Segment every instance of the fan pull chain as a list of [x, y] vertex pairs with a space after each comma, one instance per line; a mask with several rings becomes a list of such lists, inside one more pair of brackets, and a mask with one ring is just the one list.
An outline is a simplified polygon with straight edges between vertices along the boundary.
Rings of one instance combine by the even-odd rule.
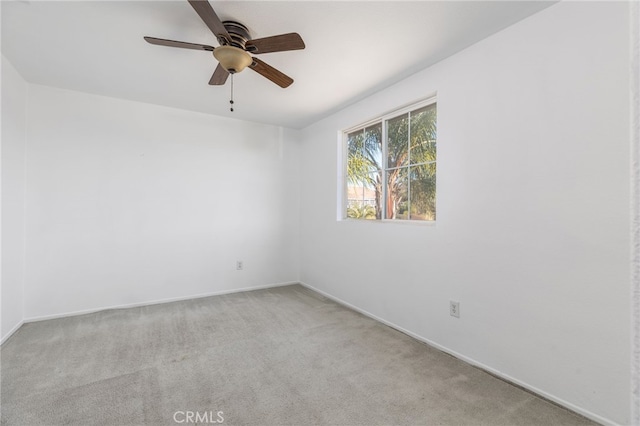
[[234, 75], [235, 74], [231, 73], [231, 89], [230, 106], [231, 104], [230, 111], [232, 112], [234, 111], [233, 104], [234, 104], [233, 97], [233, 79]]

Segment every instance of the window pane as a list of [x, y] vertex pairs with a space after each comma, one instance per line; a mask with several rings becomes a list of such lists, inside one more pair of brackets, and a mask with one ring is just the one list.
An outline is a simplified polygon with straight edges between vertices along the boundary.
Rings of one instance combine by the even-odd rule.
[[367, 204], [373, 207], [373, 211], [374, 215], [373, 219], [382, 219], [382, 172], [383, 171], [379, 170], [370, 174], [366, 183], [365, 195], [365, 199]]
[[387, 167], [392, 168], [399, 167], [408, 164], [408, 147], [409, 115], [405, 114], [387, 121]]
[[364, 133], [361, 129], [360, 131], [351, 133], [347, 135], [347, 178], [348, 184], [356, 184], [360, 182], [364, 179], [364, 176], [368, 171], [365, 159], [363, 155], [364, 137]]
[[410, 179], [410, 220], [435, 220], [436, 216], [435, 202], [436, 198], [436, 163], [430, 163], [417, 166], [412, 166], [409, 173]]
[[363, 144], [363, 130], [358, 130], [358, 131], [347, 134], [348, 153], [351, 154], [357, 152], [361, 152]]
[[413, 164], [428, 162], [436, 160], [436, 104], [432, 104], [412, 112], [411, 111], [410, 124], [411, 145], [410, 150], [410, 163]]
[[364, 192], [365, 190], [364, 182], [360, 181], [354, 181], [348, 183], [347, 192], [347, 209], [346, 213], [348, 218], [361, 218], [361, 214], [363, 203], [365, 196]]
[[363, 154], [369, 163], [369, 172], [377, 172], [381, 170], [382, 166], [382, 123], [375, 124], [377, 125], [369, 127], [364, 130]]
[[347, 189], [347, 217], [357, 219], [381, 219], [380, 207], [381, 197], [381, 172], [377, 172], [367, 175], [365, 180], [357, 182], [349, 183]]
[[408, 219], [407, 209], [408, 211], [408, 168], [391, 169], [387, 171], [387, 191], [386, 214], [386, 219]]
[[349, 182], [347, 186], [347, 202], [348, 206], [360, 202], [363, 198], [364, 184], [363, 186], [362, 182], [355, 181], [353, 182]]

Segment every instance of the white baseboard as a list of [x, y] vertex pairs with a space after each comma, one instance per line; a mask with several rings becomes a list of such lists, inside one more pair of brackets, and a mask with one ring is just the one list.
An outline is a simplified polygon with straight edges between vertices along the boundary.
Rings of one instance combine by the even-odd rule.
[[24, 321], [21, 321], [13, 327], [7, 334], [0, 339], [0, 346], [17, 331], [24, 323]]
[[167, 303], [214, 296], [257, 290], [287, 286], [289, 285], [300, 284], [296, 281], [277, 283], [235, 289], [224, 290], [207, 293], [155, 300], [126, 304], [107, 306], [58, 314], [40, 316], [25, 318], [22, 323], [28, 323], [68, 317], [83, 315], [113, 309], [123, 309]]
[[300, 282], [301, 285], [326, 297], [338, 303], [399, 331], [450, 355], [508, 382], [540, 396], [554, 403], [570, 410], [599, 423], [609, 426], [617, 426], [618, 424], [611, 420], [598, 415], [587, 410], [546, 392], [518, 379], [503, 373], [474, 359], [457, 352], [440, 344], [401, 327], [395, 324], [330, 294], [303, 282]]

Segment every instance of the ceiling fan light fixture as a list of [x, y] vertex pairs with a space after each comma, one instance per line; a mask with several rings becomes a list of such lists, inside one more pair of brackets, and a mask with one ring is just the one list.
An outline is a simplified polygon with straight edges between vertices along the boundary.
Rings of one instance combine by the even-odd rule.
[[214, 49], [213, 54], [223, 68], [231, 74], [237, 73], [242, 71], [253, 62], [253, 58], [245, 51], [239, 48], [233, 46], [225, 45], [226, 46], [221, 46]]

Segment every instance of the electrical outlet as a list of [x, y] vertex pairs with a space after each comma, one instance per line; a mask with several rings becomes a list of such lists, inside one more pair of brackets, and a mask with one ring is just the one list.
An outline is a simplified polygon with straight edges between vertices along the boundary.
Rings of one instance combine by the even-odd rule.
[[238, 260], [236, 263], [236, 270], [243, 270], [243, 262], [242, 260]]
[[460, 318], [460, 309], [459, 302], [454, 301], [450, 301], [450, 315], [457, 318]]

